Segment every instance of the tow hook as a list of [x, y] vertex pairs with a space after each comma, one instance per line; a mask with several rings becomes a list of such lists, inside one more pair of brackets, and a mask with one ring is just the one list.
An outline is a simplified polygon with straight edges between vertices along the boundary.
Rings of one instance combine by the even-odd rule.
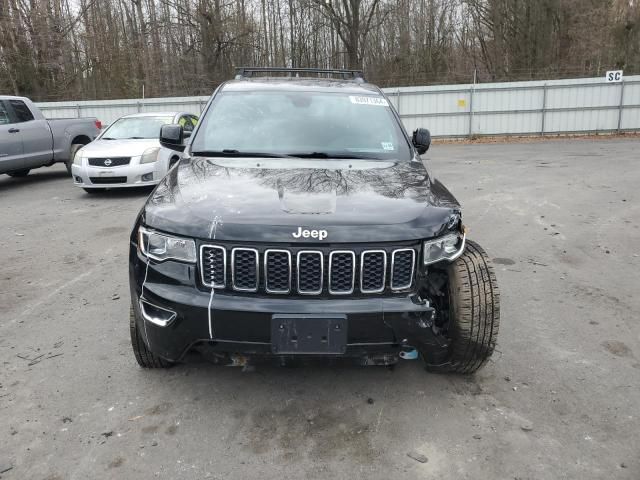
[[399, 357], [405, 360], [416, 360], [418, 357], [418, 352], [414, 347], [408, 346], [404, 346], [401, 349], [400, 353], [399, 351]]

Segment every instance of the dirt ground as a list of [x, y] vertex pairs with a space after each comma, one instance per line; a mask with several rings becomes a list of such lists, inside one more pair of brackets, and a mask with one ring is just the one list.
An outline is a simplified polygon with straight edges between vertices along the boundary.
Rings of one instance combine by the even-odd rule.
[[434, 146], [427, 156], [432, 170], [460, 199], [471, 238], [483, 245], [495, 262], [502, 295], [502, 322], [496, 355], [482, 371], [472, 377], [428, 375], [417, 361], [401, 363], [395, 369], [317, 366], [291, 369], [261, 366], [252, 371], [196, 363], [161, 371], [143, 371], [135, 363], [128, 338], [127, 236], [148, 191], [111, 192], [90, 196], [73, 186], [62, 165], [36, 170], [23, 180], [0, 176], [0, 478], [5, 479], [289, 479], [640, 479], [640, 194], [640, 139], [612, 139]]

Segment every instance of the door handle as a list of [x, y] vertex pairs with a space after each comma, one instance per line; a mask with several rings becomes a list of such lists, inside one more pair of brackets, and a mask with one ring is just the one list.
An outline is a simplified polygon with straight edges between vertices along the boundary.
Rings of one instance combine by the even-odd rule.
[[16, 133], [20, 132], [20, 129], [16, 128], [11, 128], [7, 131], [10, 133]]

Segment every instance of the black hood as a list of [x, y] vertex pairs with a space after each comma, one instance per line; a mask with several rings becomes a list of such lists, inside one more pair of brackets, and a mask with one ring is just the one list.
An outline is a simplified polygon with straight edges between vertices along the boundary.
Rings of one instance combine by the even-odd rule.
[[313, 230], [327, 230], [327, 237], [322, 243], [347, 242], [379, 242], [424, 239], [440, 234], [452, 215], [461, 211], [458, 202], [443, 185], [430, 179], [422, 163], [417, 161], [337, 160], [214, 158], [199, 157], [184, 160], [165, 177], [150, 197], [142, 211], [142, 222], [152, 228], [189, 237], [247, 242], [318, 242], [317, 238], [295, 238], [291, 235], [299, 228]]

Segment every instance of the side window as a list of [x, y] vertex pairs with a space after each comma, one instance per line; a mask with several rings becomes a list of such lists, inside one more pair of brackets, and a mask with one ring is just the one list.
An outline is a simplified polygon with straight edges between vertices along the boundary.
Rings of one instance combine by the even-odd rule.
[[183, 130], [186, 132], [191, 132], [193, 131], [193, 127], [192, 127], [188, 117], [186, 115], [182, 115], [178, 121], [178, 124], [182, 125]]
[[2, 101], [0, 101], [0, 125], [4, 125], [12, 123], [11, 119], [10, 118], [9, 113], [6, 107]]
[[182, 116], [179, 121], [180, 125], [182, 125], [185, 132], [192, 132], [194, 128], [193, 124], [188, 116]]
[[30, 110], [24, 102], [20, 100], [9, 100], [9, 103], [13, 109], [17, 118], [17, 122], [26, 122], [34, 119], [33, 115]]

